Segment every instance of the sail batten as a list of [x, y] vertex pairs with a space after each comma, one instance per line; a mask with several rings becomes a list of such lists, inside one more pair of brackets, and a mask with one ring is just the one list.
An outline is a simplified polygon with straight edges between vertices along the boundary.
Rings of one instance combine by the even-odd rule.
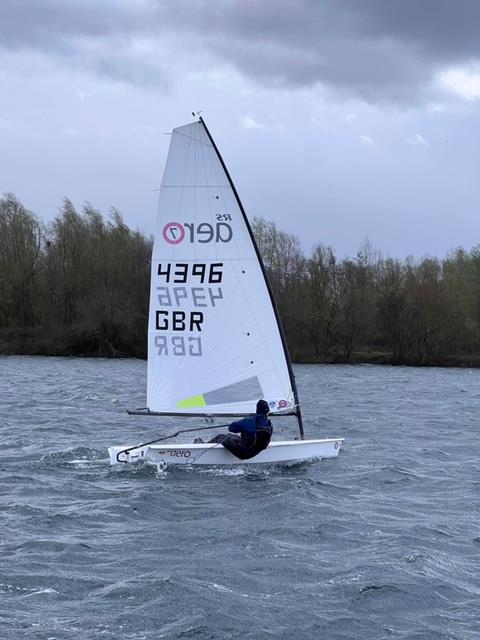
[[152, 263], [148, 342], [148, 378], [147, 401], [151, 414], [236, 416], [251, 412], [260, 397], [266, 398], [272, 411], [289, 411], [299, 417], [298, 398], [285, 341], [272, 295], [248, 221], [230, 176], [204, 122], [196, 122], [174, 129], [161, 186]]

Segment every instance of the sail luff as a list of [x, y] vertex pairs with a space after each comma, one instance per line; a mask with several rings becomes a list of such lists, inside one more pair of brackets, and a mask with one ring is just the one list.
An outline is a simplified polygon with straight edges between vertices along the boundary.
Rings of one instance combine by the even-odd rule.
[[244, 220], [247, 229], [259, 263], [270, 299], [276, 320], [283, 349], [291, 386], [293, 392], [295, 404], [295, 410], [294, 414], [297, 418], [298, 426], [301, 440], [304, 440], [304, 434], [303, 421], [299, 401], [297, 388], [285, 335], [276, 303], [266, 270], [265, 266], [244, 208], [232, 179], [225, 163], [211, 134], [206, 125], [204, 119], [200, 116], [199, 121], [202, 125], [224, 171], [237, 203]]

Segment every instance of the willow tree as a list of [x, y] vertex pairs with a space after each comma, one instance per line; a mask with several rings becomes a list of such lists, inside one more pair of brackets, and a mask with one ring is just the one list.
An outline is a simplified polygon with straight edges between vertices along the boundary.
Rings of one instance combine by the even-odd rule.
[[38, 293], [36, 282], [40, 267], [42, 242], [44, 234], [42, 226], [34, 214], [28, 210], [11, 194], [6, 194], [0, 201], [0, 326], [7, 327], [20, 327], [32, 325], [36, 322]]

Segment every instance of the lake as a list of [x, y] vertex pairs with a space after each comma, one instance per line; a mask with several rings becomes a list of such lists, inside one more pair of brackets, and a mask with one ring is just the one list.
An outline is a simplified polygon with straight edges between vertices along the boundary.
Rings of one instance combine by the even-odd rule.
[[[346, 437], [345, 445], [337, 459], [273, 468], [159, 468], [149, 465], [119, 470], [109, 467], [106, 449], [108, 445], [141, 442], [180, 428], [174, 418], [128, 417], [125, 409], [145, 406], [146, 362], [136, 360], [0, 357], [1, 485], [0, 630], [1, 640], [194, 639], [328, 639], [477, 640], [480, 636], [480, 370], [328, 365], [302, 365], [294, 367], [308, 437]], [[274, 418], [274, 438], [296, 435], [293, 424]], [[205, 424], [193, 418], [188, 425]]]

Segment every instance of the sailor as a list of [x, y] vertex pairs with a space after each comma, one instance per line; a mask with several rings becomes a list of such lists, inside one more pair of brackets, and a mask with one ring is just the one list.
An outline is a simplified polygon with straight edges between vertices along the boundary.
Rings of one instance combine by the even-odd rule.
[[[231, 423], [228, 429], [230, 434], [219, 434], [209, 441], [211, 443], [220, 443], [234, 455], [238, 458], [244, 460], [249, 459], [254, 457], [268, 446], [272, 433], [272, 425], [268, 418], [269, 406], [265, 400], [262, 399], [257, 402], [256, 409], [256, 414]], [[198, 443], [203, 442], [202, 438], [196, 438], [193, 443]]]

